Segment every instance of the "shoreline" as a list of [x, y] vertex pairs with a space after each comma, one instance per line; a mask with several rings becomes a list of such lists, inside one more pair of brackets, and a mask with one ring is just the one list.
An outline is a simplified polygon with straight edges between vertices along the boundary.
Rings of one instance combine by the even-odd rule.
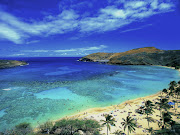
[[[157, 96], [160, 96], [158, 95], [162, 92], [160, 91], [154, 94], [149, 95], [144, 97], [141, 97], [134, 99], [127, 100], [117, 105], [113, 105], [104, 107], [98, 107], [87, 109], [78, 113], [68, 116], [55, 120], [54, 121], [54, 122], [65, 118], [71, 118], [76, 117], [85, 113], [85, 112], [89, 112], [90, 114], [93, 113], [98, 113], [111, 110], [112, 109], [115, 107], [125, 105], [127, 103], [135, 102], [140, 100], [144, 99], [148, 100], [147, 99], [153, 98]], [[173, 67], [164, 66], [160, 66], [161, 67], [173, 69], [178, 71], [179, 73], [179, 77], [180, 75], [180, 69], [178, 69], [178, 70]], [[159, 66], [160, 65], [153, 65], [155, 66]]]
[[[135, 109], [136, 109], [142, 105], [144, 101], [149, 100], [154, 100], [158, 98], [159, 95], [160, 97], [161, 92], [157, 92], [157, 93], [147, 96], [125, 101], [117, 105], [115, 105], [104, 107], [98, 107], [87, 109], [78, 113], [76, 113], [72, 115], [64, 117], [61, 118], [56, 120], [52, 120], [53, 124], [54, 123], [60, 120], [65, 119], [92, 119], [97, 121], [101, 123], [101, 120], [103, 120], [105, 114], [110, 114], [114, 116], [116, 115], [117, 116], [119, 115], [116, 113], [121, 113], [120, 116], [121, 118], [125, 118], [126, 115], [127, 117], [129, 113], [127, 112], [134, 112], [130, 115], [140, 115], [136, 113], [135, 114]], [[107, 131], [106, 127], [103, 127], [101, 133], [103, 134], [107, 132], [106, 129]], [[113, 131], [117, 130], [118, 127], [111, 127], [111, 130]], [[38, 127], [33, 129], [35, 130], [33, 131], [38, 131]], [[139, 131], [135, 133], [138, 133], [143, 134]], [[122, 121], [119, 121], [119, 125], [121, 123]], [[158, 129], [157, 125], [155, 128]], [[114, 132], [111, 132], [109, 133], [113, 133]], [[117, 119], [116, 119], [117, 121], [119, 120]], [[147, 123], [147, 121], [144, 122]], [[122, 126], [120, 125], [117, 126]], [[121, 130], [123, 131], [122, 128]], [[115, 118], [117, 117], [113, 117]]]
[[180, 75], [180, 69], [175, 69], [175, 67], [162, 66], [161, 67], [173, 69], [178, 71], [179, 73], [179, 77]]
[[[136, 128], [136, 132], [130, 134], [148, 134], [146, 130], [144, 129], [148, 128], [147, 122], [145, 118], [145, 115], [142, 116], [142, 115], [135, 113], [135, 110], [141, 106], [146, 100], [156, 101], [156, 99], [158, 99], [161, 94], [161, 92], [157, 92], [157, 93], [147, 96], [143, 97], [135, 98], [137, 99], [128, 100], [120, 104], [104, 107], [91, 108], [69, 116], [65, 117], [52, 121], [54, 123], [60, 120], [65, 119], [92, 119], [97, 121], [102, 124], [101, 121], [101, 120], [105, 120], [104, 114], [109, 114], [113, 116], [117, 122], [116, 121], [116, 126], [111, 126], [111, 131], [108, 132], [111, 133], [112, 133], [116, 131], [116, 130], [120, 130], [122, 131], [127, 134], [127, 130], [124, 132], [123, 128], [121, 124], [122, 120], [122, 118], [126, 118], [126, 116], [130, 115], [131, 117], [136, 119], [139, 127], [140, 126], [143, 128]], [[159, 128], [157, 123], [149, 124], [154, 126], [150, 126], [155, 130], [158, 130]], [[106, 134], [107, 130], [105, 125], [100, 132], [102, 134]], [[155, 111], [155, 112], [153, 116], [157, 121], [157, 118], [155, 117], [159, 116], [159, 111]], [[180, 112], [180, 107], [179, 110]]]
[[[82, 111], [78, 113], [73, 113], [75, 114], [67, 116], [51, 121], [54, 123], [60, 120], [65, 119], [93, 119], [99, 121], [101, 124], [100, 120], [103, 120], [104, 116], [104, 114], [109, 114], [113, 115], [115, 119], [119, 122], [118, 126], [115, 127], [111, 127], [111, 133], [116, 132], [114, 131], [119, 130], [123, 131], [123, 128], [117, 128], [122, 126], [121, 125], [122, 120], [118, 120], [124, 118], [129, 115], [129, 112], [131, 112], [130, 116], [133, 118], [135, 118], [142, 121], [141, 123], [138, 122], [138, 124], [141, 124], [140, 126], [144, 125], [143, 126], [143, 131], [141, 128], [137, 128], [135, 132], [131, 134], [147, 134], [147, 132], [145, 132], [145, 128], [149, 128], [147, 126], [147, 122], [144, 118], [145, 116], [140, 115], [134, 112], [139, 107], [147, 100], [156, 101], [161, 95], [161, 91], [158, 92], [144, 97], [141, 97], [134, 99], [127, 100], [117, 105], [113, 105], [104, 107], [100, 107], [90, 108]], [[150, 127], [153, 127], [155, 131], [156, 130], [159, 129], [158, 125], [157, 123], [153, 124], [152, 122], [153, 126]], [[174, 67], [160, 66], [165, 68], [170, 68], [178, 71], [180, 77], [180, 69], [176, 70]], [[158, 115], [159, 117], [159, 111], [156, 110], [153, 117], [154, 117], [156, 120]], [[103, 127], [101, 133], [102, 134], [106, 133], [106, 127]], [[35, 128], [34, 131], [37, 131], [38, 129], [39, 128]], [[179, 113], [180, 112], [180, 108], [178, 108]], [[153, 65], [155, 66], [159, 66], [160, 65]], [[180, 123], [180, 118], [179, 121]]]
[[[161, 92], [157, 92], [157, 93], [147, 96], [143, 97], [141, 97], [134, 99], [125, 101], [117, 105], [113, 105], [104, 107], [98, 107], [87, 109], [78, 113], [68, 116], [55, 120], [53, 121], [55, 122], [60, 120], [63, 119], [68, 118], [66, 119], [77, 118], [84, 118], [90, 115], [92, 115], [104, 112], [105, 113], [106, 113], [112, 110], [113, 109], [124, 109], [126, 106], [126, 104], [130, 104], [139, 102], [140, 101], [154, 98], [159, 96]], [[87, 115], [83, 115], [86, 113], [87, 113]]]

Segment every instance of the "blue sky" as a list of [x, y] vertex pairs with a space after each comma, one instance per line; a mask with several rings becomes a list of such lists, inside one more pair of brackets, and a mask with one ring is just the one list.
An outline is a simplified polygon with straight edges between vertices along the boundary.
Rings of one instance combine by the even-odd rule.
[[121, 52], [136, 48], [152, 46], [165, 50], [180, 49], [180, 3], [176, 0], [107, 0], [0, 0], [0, 57], [18, 57], [16, 56], [25, 57], [58, 57], [81, 56], [96, 52]]

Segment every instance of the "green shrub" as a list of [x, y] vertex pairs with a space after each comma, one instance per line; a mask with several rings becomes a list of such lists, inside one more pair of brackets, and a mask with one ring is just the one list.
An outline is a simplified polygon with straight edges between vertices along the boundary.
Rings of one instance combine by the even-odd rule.
[[154, 134], [157, 135], [176, 135], [174, 132], [168, 129], [161, 129], [163, 130], [159, 130]]
[[95, 134], [99, 135], [97, 134], [99, 134], [99, 131], [96, 129], [100, 128], [100, 124], [97, 121], [93, 120], [84, 120], [74, 119], [66, 120], [68, 119], [64, 119], [62, 120], [61, 120], [55, 123], [55, 125], [53, 127], [53, 132], [55, 132], [59, 129], [61, 129], [61, 134], [65, 134], [64, 132], [72, 134], [78, 133], [79, 135], [78, 131], [81, 131], [85, 133], [88, 132]]
[[30, 124], [30, 123], [23, 122], [25, 123], [21, 123], [15, 126], [15, 128], [14, 132], [18, 135], [27, 135], [27, 134], [32, 132], [32, 128]]
[[13, 129], [9, 129], [11, 130], [6, 130], [5, 132], [0, 134], [1, 135], [13, 135], [17, 134], [15, 130]]
[[93, 120], [85, 120], [85, 124], [84, 127], [86, 127], [82, 130], [87, 131], [93, 131], [95, 129], [100, 128], [100, 125], [97, 121]]
[[47, 122], [39, 126], [40, 132], [43, 133], [51, 133], [53, 128], [53, 123], [51, 121], [47, 121]]
[[93, 133], [93, 135], [100, 135], [100, 134], [99, 130], [95, 130]]

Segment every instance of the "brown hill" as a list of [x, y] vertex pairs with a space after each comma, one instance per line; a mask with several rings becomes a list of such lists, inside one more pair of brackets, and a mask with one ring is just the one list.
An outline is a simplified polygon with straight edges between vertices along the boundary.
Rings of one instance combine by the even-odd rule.
[[119, 57], [127, 55], [135, 54], [144, 52], [149, 53], [153, 53], [163, 51], [161, 50], [160, 50], [154, 47], [143, 47], [145, 48], [140, 48], [134, 49], [124, 52], [118, 53], [114, 53], [110, 58], [110, 59], [114, 57]]
[[166, 51], [164, 50], [160, 50], [154, 47], [143, 47], [145, 48], [141, 48], [130, 50], [125, 52], [115, 53], [94, 53], [86, 56], [80, 59], [80, 61], [84, 61], [99, 62], [107, 62], [110, 64], [129, 65], [154, 65], [173, 66], [180, 66], [180, 50], [170, 50]]
[[162, 51], [154, 47], [145, 47], [143, 48], [139, 48], [130, 50], [125, 52], [115, 53], [107, 53], [101, 52], [90, 54], [80, 59], [80, 61], [92, 61], [96, 62], [98, 61], [109, 60], [113, 58], [120, 57], [127, 55], [135, 54], [144, 52], [149, 53], [153, 53]]

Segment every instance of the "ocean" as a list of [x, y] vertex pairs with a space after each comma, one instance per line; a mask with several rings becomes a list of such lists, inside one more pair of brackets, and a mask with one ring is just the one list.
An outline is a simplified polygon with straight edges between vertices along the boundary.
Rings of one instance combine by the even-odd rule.
[[175, 70], [158, 66], [129, 66], [111, 65], [89, 62], [80, 62], [78, 57], [39, 57], [23, 58], [17, 57], [19, 58], [3, 58], [7, 59], [23, 60], [29, 63], [29, 65], [5, 69], [0, 69], [0, 131], [4, 131], [13, 127], [22, 122], [30, 122], [34, 128], [40, 124], [49, 120], [54, 120], [74, 114], [86, 109], [97, 107], [103, 107], [122, 103], [127, 100], [154, 94], [165, 88], [167, 88], [170, 81], [176, 81], [180, 80], [179, 72]]

